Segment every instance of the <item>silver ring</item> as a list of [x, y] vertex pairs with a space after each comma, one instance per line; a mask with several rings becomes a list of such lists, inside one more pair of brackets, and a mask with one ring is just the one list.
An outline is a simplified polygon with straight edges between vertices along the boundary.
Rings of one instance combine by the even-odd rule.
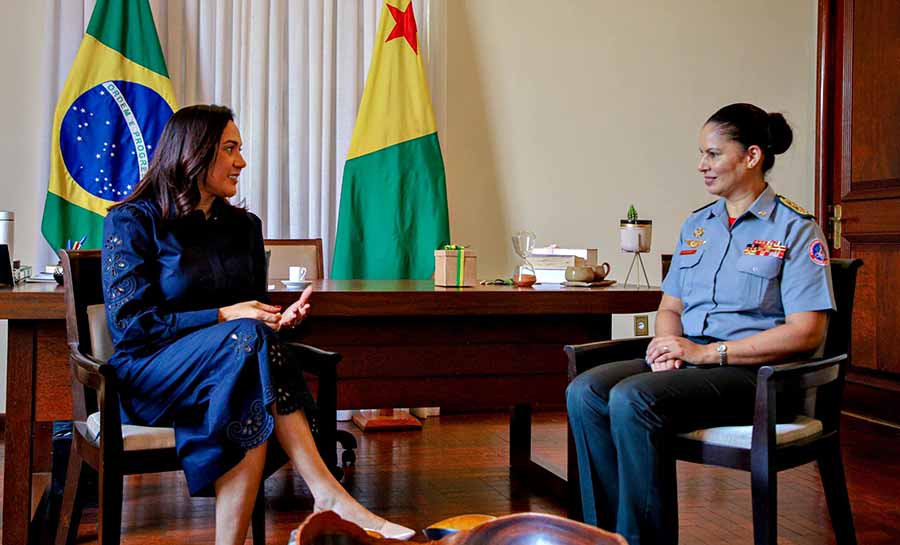
[[669, 351], [669, 347], [667, 346], [663, 346], [662, 349], [663, 352], [668, 353]]

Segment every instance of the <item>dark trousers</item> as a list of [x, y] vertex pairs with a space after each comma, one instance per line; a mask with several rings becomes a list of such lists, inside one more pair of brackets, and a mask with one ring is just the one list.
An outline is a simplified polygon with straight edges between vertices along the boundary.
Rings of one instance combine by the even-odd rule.
[[683, 369], [652, 373], [642, 358], [601, 365], [578, 376], [567, 388], [567, 411], [576, 447], [584, 518], [586, 522], [621, 533], [631, 545], [650, 544], [676, 544], [678, 540], [678, 525], [675, 459], [671, 452], [671, 440], [676, 434], [703, 428], [730, 425], [746, 425], [752, 423], [757, 368], [738, 366]]

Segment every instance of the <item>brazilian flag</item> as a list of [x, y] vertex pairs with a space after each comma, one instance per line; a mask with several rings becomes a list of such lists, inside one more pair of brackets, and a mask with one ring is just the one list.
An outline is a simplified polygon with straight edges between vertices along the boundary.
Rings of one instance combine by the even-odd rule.
[[68, 239], [74, 241], [86, 237], [84, 248], [100, 248], [103, 219], [111, 205], [130, 195], [146, 172], [156, 144], [166, 123], [175, 109], [175, 100], [148, 0], [97, 0], [89, 24], [57, 105], [51, 135], [50, 179], [42, 223], [42, 233], [53, 249], [64, 247]]
[[344, 170], [332, 273], [334, 279], [428, 279], [434, 272], [434, 250], [450, 242], [444, 166], [437, 135], [433, 110], [417, 39], [417, 28], [411, 0], [389, 0], [384, 3], [370, 67]]

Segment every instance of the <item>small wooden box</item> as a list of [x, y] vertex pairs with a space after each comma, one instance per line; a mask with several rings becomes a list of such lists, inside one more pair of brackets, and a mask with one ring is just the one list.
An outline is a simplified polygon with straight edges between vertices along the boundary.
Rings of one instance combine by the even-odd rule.
[[[477, 285], [477, 256], [475, 250], [467, 249], [463, 250], [434, 250], [435, 262], [434, 284], [438, 286], [451, 287], [471, 287]], [[463, 275], [458, 275], [461, 270]]]

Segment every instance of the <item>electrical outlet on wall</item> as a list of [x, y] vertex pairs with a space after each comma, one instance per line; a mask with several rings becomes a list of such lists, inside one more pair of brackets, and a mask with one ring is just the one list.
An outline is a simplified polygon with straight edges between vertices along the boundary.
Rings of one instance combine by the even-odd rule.
[[649, 336], [649, 319], [648, 315], [634, 315], [634, 336]]

